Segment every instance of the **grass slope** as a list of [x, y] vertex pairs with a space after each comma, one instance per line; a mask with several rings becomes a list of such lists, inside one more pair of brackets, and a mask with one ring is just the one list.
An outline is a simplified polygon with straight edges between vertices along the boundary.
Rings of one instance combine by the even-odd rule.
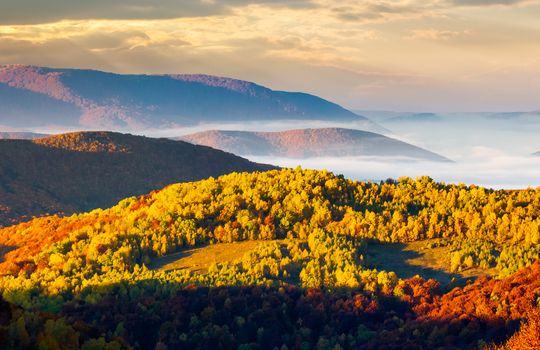
[[467, 268], [461, 271], [452, 271], [450, 262], [452, 250], [449, 246], [437, 247], [432, 247], [429, 243], [436, 243], [437, 239], [404, 243], [385, 244], [377, 243], [370, 244], [366, 250], [366, 256], [371, 267], [381, 270], [394, 271], [401, 278], [410, 278], [418, 275], [425, 279], [435, 279], [445, 285], [454, 282], [459, 285], [468, 280], [473, 280], [481, 276], [493, 276], [497, 275], [497, 270], [493, 268], [485, 268], [477, 267]]
[[202, 247], [183, 249], [178, 252], [162, 257], [154, 259], [148, 267], [160, 271], [184, 270], [185, 269], [194, 272], [206, 272], [211, 265], [218, 264], [231, 263], [240, 259], [248, 252], [264, 243], [260, 241], [240, 241], [242, 242], [223, 243], [215, 244]]

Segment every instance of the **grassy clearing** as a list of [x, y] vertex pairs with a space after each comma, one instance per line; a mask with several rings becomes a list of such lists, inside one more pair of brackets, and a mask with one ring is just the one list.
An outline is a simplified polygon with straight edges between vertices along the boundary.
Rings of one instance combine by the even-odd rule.
[[150, 264], [150, 268], [162, 271], [167, 271], [183, 269], [187, 269], [193, 272], [201, 273], [206, 272], [213, 263], [219, 263], [232, 262], [242, 258], [244, 254], [262, 244], [270, 242], [268, 241], [241, 241], [239, 242], [214, 244], [202, 247], [190, 248], [156, 259]]
[[[494, 269], [471, 268], [458, 272], [451, 272], [450, 267], [451, 252], [449, 247], [441, 247], [429, 248], [428, 244], [433, 241], [419, 241], [404, 244], [400, 243], [392, 244], [370, 243], [364, 253], [367, 267], [380, 270], [393, 271], [401, 278], [408, 278], [419, 275], [426, 279], [433, 278], [446, 285], [453, 281], [454, 284], [462, 284], [469, 280], [473, 280], [482, 275], [494, 275], [498, 272]], [[247, 252], [270, 241], [242, 241], [230, 243], [222, 243], [187, 249], [154, 260], [150, 265], [151, 269], [166, 271], [185, 269], [197, 273], [205, 273], [213, 263], [233, 262], [241, 259]], [[297, 273], [293, 273], [291, 283], [299, 283], [297, 274], [301, 271], [299, 266]]]
[[419, 241], [403, 244], [382, 244], [370, 243], [367, 249], [366, 259], [370, 267], [389, 271], [393, 271], [401, 278], [407, 278], [419, 275], [427, 279], [432, 278], [436, 279], [444, 285], [450, 282], [455, 278], [458, 283], [462, 283], [470, 279], [474, 279], [483, 275], [495, 275], [497, 271], [494, 269], [488, 269], [472, 268], [457, 272], [450, 271], [450, 264], [451, 252], [449, 247], [444, 247], [428, 248], [427, 246], [430, 241]]

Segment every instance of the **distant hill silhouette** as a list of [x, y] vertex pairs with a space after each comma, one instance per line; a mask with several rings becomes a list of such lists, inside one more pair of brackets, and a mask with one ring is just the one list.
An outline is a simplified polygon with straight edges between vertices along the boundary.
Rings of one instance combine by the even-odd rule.
[[506, 120], [512, 120], [527, 119], [529, 118], [533, 120], [538, 120], [540, 117], [540, 111], [527, 111], [525, 112], [510, 112], [488, 113], [483, 113], [485, 114], [487, 118], [493, 119]]
[[397, 116], [391, 117], [385, 120], [385, 122], [436, 122], [444, 120], [443, 116], [433, 113], [414, 113], [410, 114], [405, 114]]
[[180, 137], [180, 139], [196, 144], [208, 146], [241, 155], [272, 156], [298, 158], [321, 157], [364, 156], [397, 157], [405, 157], [417, 159], [436, 161], [449, 161], [447, 158], [404, 142], [375, 133], [357, 130], [338, 128], [323, 128], [319, 129], [303, 129], [278, 132], [217, 131], [206, 131]]
[[0, 66], [0, 125], [25, 128], [45, 126], [79, 126], [93, 128], [122, 129], [154, 128], [189, 125], [205, 122], [249, 121], [260, 120], [305, 120], [350, 121], [365, 125], [366, 129], [380, 131], [385, 129], [365, 118], [321, 98], [304, 93], [276, 91], [250, 82], [206, 75], [122, 75], [90, 70], [56, 69], [17, 65]]
[[0, 226], [18, 222], [34, 215], [61, 213], [70, 213], [101, 207], [108, 207], [128, 196], [139, 195], [175, 182], [193, 181], [232, 172], [263, 171], [274, 167], [254, 163], [234, 155], [202, 146], [197, 146], [184, 142], [165, 139], [156, 139], [110, 132], [79, 132], [54, 136], [33, 140], [0, 140]]
[[49, 135], [30, 132], [4, 132], [0, 131], [0, 139], [14, 139], [31, 140], [48, 136]]

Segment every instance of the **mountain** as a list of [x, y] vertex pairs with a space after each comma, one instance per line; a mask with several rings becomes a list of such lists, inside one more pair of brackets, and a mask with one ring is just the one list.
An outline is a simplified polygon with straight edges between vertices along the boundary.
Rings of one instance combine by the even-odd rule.
[[0, 225], [5, 225], [23, 220], [32, 216], [50, 213], [70, 213], [109, 206], [128, 196], [138, 195], [177, 182], [192, 181], [233, 172], [270, 170], [271, 166], [257, 164], [231, 154], [201, 146], [195, 146], [185, 142], [162, 139], [156, 139], [110, 132], [78, 132], [31, 140], [0, 140]]
[[357, 130], [338, 128], [323, 128], [319, 129], [302, 129], [276, 132], [223, 131], [219, 130], [200, 132], [178, 138], [196, 144], [207, 146], [246, 156], [269, 156], [298, 158], [321, 157], [367, 156], [388, 157], [404, 157], [435, 161], [449, 161], [447, 158], [404, 142], [375, 133]]
[[39, 88], [30, 86], [24, 89], [22, 82], [18, 88], [7, 84], [6, 69], [0, 68], [0, 125], [12, 128], [27, 128], [48, 126], [67, 127], [74, 127], [78, 125], [81, 111], [78, 107], [67, 102], [49, 96], [45, 93], [35, 92], [40, 90]]
[[304, 93], [277, 91], [246, 81], [206, 75], [122, 75], [91, 70], [57, 69], [18, 65], [0, 66], [0, 125], [25, 128], [49, 126], [124, 129], [154, 128], [191, 125], [207, 122], [219, 122], [269, 120], [304, 120], [349, 121], [359, 122], [367, 128], [381, 130], [379, 126], [365, 118], [321, 98]]
[[41, 134], [29, 132], [1, 132], [0, 130], [0, 140], [5, 139], [14, 139], [31, 140], [39, 138], [42, 138], [48, 136], [45, 134]]

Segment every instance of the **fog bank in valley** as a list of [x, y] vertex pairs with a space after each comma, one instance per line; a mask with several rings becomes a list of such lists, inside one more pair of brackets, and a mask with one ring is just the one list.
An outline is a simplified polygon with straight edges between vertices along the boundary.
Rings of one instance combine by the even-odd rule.
[[[520, 113], [459, 113], [447, 114], [425, 113], [367, 112], [358, 111], [388, 130], [385, 135], [404, 141], [437, 153], [452, 159], [455, 163], [442, 163], [395, 158], [380, 158], [364, 157], [296, 159], [286, 158], [247, 156], [251, 160], [288, 167], [301, 166], [305, 168], [326, 169], [353, 179], [378, 181], [405, 176], [415, 177], [426, 175], [442, 182], [472, 184], [493, 188], [515, 189], [540, 186], [540, 157], [535, 157], [530, 154], [540, 150], [540, 114], [534, 112]], [[285, 122], [212, 125], [210, 129], [276, 131], [296, 128], [340, 127], [362, 129], [361, 123], [348, 123], [308, 122]], [[184, 133], [196, 131], [191, 128]]]
[[[299, 165], [305, 168], [326, 169], [352, 179], [378, 181], [405, 176], [414, 177], [427, 175], [440, 182], [472, 184], [493, 188], [515, 189], [540, 186], [540, 157], [535, 157], [531, 154], [540, 150], [540, 113], [459, 113], [447, 114], [425, 113], [407, 113], [360, 111], [356, 113], [365, 115], [384, 128], [383, 134], [437, 153], [455, 161], [451, 163], [441, 163], [400, 158], [347, 157], [295, 159], [290, 158], [245, 156], [250, 160], [287, 167], [295, 167]], [[284, 121], [201, 124], [196, 126], [161, 129], [147, 129], [132, 133], [155, 137], [177, 137], [205, 130], [280, 131], [293, 129], [337, 127], [365, 130], [367, 125], [360, 119], [358, 122], [292, 121]], [[32, 130], [38, 132], [57, 133], [61, 130]]]
[[467, 185], [473, 184], [485, 187], [499, 189], [517, 189], [540, 186], [540, 157], [517, 157], [501, 154], [486, 158], [481, 154], [493, 152], [493, 150], [483, 149], [477, 149], [469, 156], [458, 160], [453, 163], [414, 161], [401, 158], [399, 159], [361, 157], [351, 158], [322, 158], [300, 159], [260, 157], [248, 157], [254, 161], [273, 164], [285, 167], [291, 167], [302, 166], [303, 168], [326, 169], [354, 180], [382, 181], [388, 178], [397, 179], [402, 176], [416, 177], [427, 175], [435, 180], [450, 183], [463, 183]]

